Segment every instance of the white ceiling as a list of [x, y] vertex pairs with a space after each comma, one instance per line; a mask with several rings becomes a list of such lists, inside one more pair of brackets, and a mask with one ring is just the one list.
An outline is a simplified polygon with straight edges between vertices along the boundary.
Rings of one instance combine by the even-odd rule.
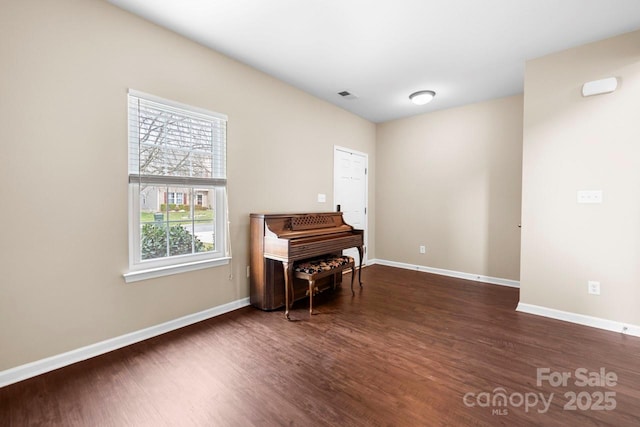
[[[216, 50], [373, 122], [379, 122], [523, 92], [524, 61], [564, 49], [635, 30], [640, 28], [640, 0], [178, 0], [107, 0], [111, 3]], [[409, 102], [408, 95], [417, 90], [434, 90], [437, 94], [433, 102], [424, 106], [415, 106]], [[336, 94], [345, 90], [357, 95], [357, 99], [344, 99]]]

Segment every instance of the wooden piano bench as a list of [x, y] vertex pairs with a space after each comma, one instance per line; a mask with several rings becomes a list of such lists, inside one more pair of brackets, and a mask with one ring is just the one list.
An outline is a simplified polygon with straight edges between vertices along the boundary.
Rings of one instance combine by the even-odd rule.
[[[341, 256], [327, 256], [304, 261], [294, 265], [294, 277], [309, 281], [309, 309], [310, 315], [313, 315], [313, 295], [317, 289], [315, 285], [316, 280], [338, 273], [342, 274], [342, 271], [349, 268], [352, 270], [351, 285], [352, 294], [355, 294], [353, 290], [353, 285], [355, 274], [355, 263], [353, 257], [339, 255]], [[289, 319], [287, 310], [286, 317]]]

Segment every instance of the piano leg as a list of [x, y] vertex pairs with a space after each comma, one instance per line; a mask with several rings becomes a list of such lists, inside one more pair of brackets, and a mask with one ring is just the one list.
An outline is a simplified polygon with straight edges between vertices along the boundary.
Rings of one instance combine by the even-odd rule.
[[290, 306], [289, 301], [289, 289], [291, 286], [292, 296], [292, 301], [294, 297], [292, 283], [293, 285], [293, 279], [292, 275], [293, 271], [293, 263], [287, 262], [283, 262], [284, 279], [285, 303], [285, 317], [287, 320], [291, 320], [289, 316], [289, 310]]
[[357, 248], [359, 255], [359, 272], [358, 270], [359, 282], [360, 288], [362, 288], [361, 271], [362, 271], [363, 255], [364, 251], [362, 246], [357, 247]]

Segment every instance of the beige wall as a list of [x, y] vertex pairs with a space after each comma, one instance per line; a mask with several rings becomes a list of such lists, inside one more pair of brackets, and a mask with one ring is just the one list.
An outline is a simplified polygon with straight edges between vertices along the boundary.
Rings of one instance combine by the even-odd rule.
[[[521, 158], [522, 152], [522, 96], [514, 96], [452, 109], [440, 111], [381, 124], [377, 129], [377, 205], [376, 218], [377, 258], [387, 260], [513, 280], [519, 280], [520, 220]], [[419, 254], [419, 245], [426, 245], [426, 255]]]
[[[576, 48], [527, 62], [525, 75], [522, 228], [521, 289], [521, 303], [525, 303], [618, 321], [640, 324], [640, 193], [640, 31]], [[585, 82], [614, 76], [619, 78], [619, 87], [615, 93], [585, 98], [581, 97], [581, 87]], [[577, 203], [577, 190], [602, 190], [604, 203], [592, 205]], [[587, 280], [601, 281], [601, 296], [592, 296], [587, 293]]]
[[[332, 209], [333, 144], [369, 153], [371, 164], [369, 210], [375, 210], [375, 125], [101, 1], [36, 1], [3, 1], [0, 17], [0, 159], [2, 236], [0, 243], [0, 371], [137, 330], [248, 296], [248, 214], [253, 211], [326, 211]], [[232, 265], [127, 284], [121, 276], [128, 268], [127, 151], [127, 88], [131, 88], [229, 115], [228, 156]], [[370, 256], [374, 255], [374, 228], [370, 222]], [[316, 193], [328, 194], [327, 204], [316, 203]]]

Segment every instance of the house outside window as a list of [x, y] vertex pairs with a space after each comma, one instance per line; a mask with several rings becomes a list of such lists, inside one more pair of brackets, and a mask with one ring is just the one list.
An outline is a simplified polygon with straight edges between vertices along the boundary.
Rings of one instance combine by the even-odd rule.
[[227, 263], [226, 204], [226, 116], [131, 90], [128, 95], [129, 109], [130, 262], [129, 271], [124, 275], [127, 282]]

